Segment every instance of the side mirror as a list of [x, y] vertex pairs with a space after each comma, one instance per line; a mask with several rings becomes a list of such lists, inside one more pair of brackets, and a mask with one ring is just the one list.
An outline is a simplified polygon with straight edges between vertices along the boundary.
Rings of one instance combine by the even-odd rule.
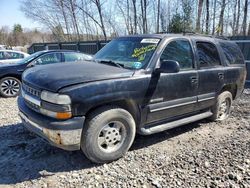
[[178, 62], [173, 60], [161, 60], [160, 68], [157, 69], [157, 72], [160, 73], [178, 73], [180, 71], [180, 67]]
[[27, 65], [27, 68], [30, 68], [35, 66], [36, 62], [37, 61], [33, 61]]

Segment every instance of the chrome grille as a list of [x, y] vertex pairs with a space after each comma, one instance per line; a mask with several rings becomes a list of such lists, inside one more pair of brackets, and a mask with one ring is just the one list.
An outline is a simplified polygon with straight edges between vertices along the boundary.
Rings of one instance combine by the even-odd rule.
[[27, 94], [40, 98], [41, 91], [39, 89], [35, 89], [35, 88], [28, 85], [24, 83], [22, 84], [22, 88]]

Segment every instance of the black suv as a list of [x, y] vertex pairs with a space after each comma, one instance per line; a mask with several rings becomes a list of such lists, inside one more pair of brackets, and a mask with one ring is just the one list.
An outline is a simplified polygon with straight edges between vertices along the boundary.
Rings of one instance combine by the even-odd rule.
[[236, 44], [227, 40], [193, 35], [176, 35], [152, 34], [120, 37], [113, 40], [97, 53], [94, 58], [95, 63], [53, 64], [45, 67], [41, 66], [26, 71], [23, 75], [22, 95], [18, 99], [18, 104], [22, 121], [27, 128], [46, 139], [55, 146], [68, 150], [82, 150], [92, 162], [103, 163], [118, 159], [126, 153], [132, 144], [136, 133], [148, 135], [193, 122], [201, 119], [208, 118], [212, 120], [219, 121], [226, 119], [229, 115], [233, 100], [240, 96], [243, 90], [246, 76], [246, 69], [242, 53]]

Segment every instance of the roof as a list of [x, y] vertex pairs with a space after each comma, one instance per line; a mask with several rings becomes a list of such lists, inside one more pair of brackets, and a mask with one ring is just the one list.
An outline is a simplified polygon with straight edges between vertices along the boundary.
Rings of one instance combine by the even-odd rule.
[[25, 54], [29, 55], [26, 53], [21, 51], [11, 50], [4, 49], [0, 50], [0, 52], [13, 52], [18, 53]]
[[[161, 33], [157, 34], [139, 34], [135, 35], [121, 36], [125, 38], [128, 37], [133, 37], [150, 38], [159, 38], [159, 39], [175, 37], [185, 37], [189, 38], [206, 39], [212, 39], [225, 40], [229, 40], [226, 37], [222, 36], [208, 35], [193, 33], [184, 33], [176, 34], [164, 33]], [[118, 38], [120, 38], [119, 36]]]

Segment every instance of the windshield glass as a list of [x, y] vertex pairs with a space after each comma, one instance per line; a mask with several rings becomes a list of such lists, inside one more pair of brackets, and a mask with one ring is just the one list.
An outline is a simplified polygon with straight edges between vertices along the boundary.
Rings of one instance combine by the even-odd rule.
[[37, 52], [21, 60], [17, 61], [17, 64], [24, 64], [34, 59], [43, 53], [44, 52], [39, 51], [41, 52]]
[[140, 69], [145, 68], [148, 64], [157, 46], [161, 39], [153, 38], [131, 37], [123, 37], [125, 38], [120, 38], [113, 40], [104, 47], [94, 56], [94, 60], [98, 62], [107, 61], [111, 61], [121, 65], [122, 67], [132, 69]]

